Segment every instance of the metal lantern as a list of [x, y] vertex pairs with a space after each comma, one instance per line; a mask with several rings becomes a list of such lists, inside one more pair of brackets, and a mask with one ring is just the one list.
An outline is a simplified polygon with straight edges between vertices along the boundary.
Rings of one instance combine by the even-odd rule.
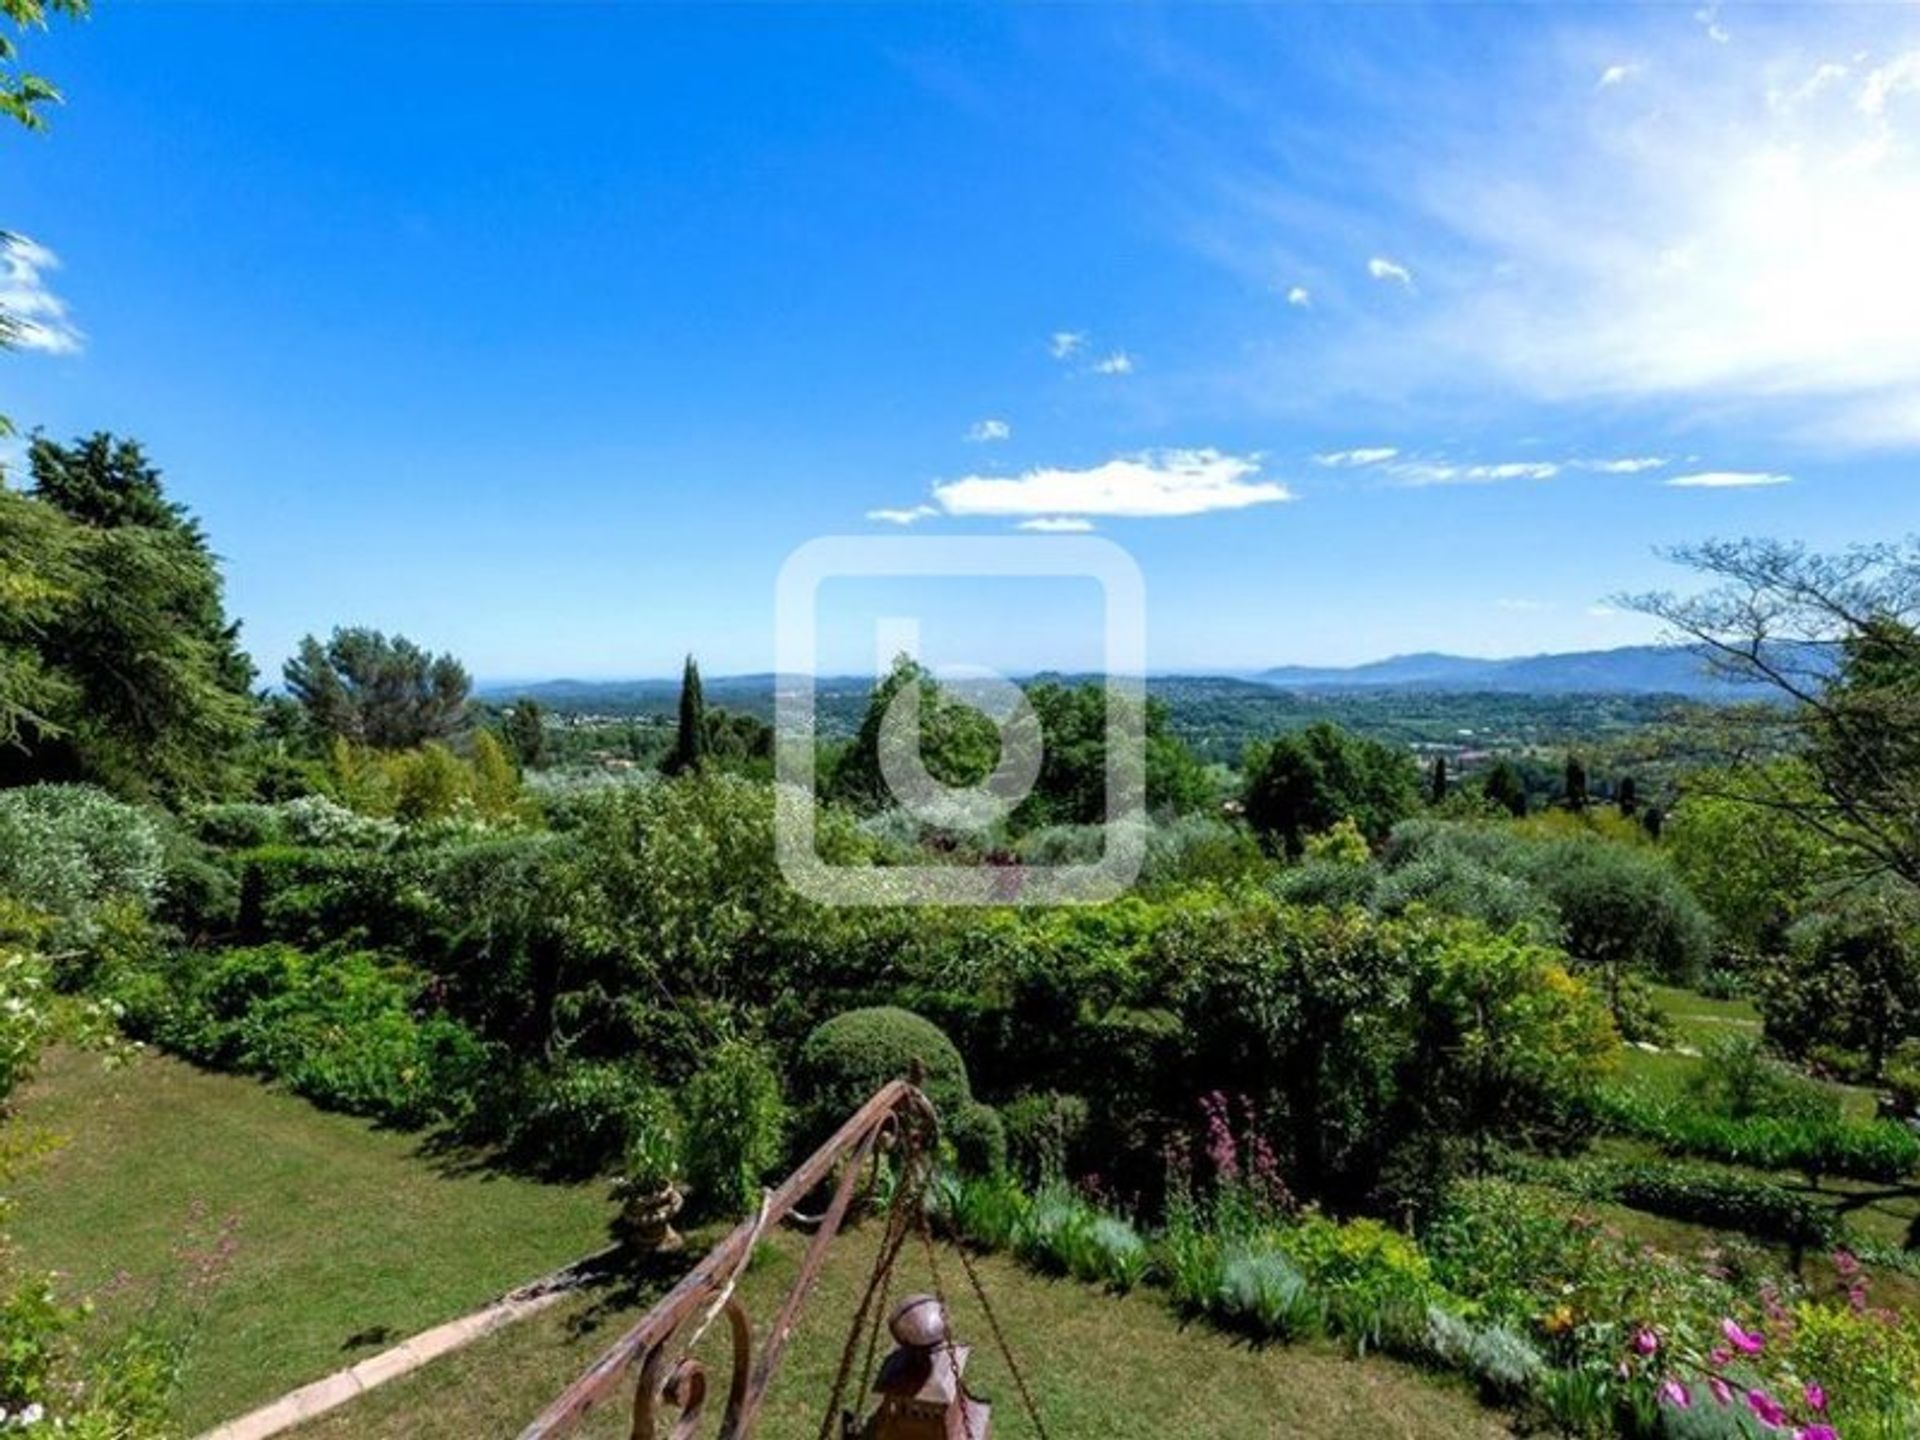
[[945, 1310], [937, 1296], [919, 1295], [904, 1300], [894, 1311], [888, 1325], [897, 1347], [881, 1365], [874, 1387], [881, 1400], [859, 1434], [860, 1440], [988, 1440], [991, 1413], [989, 1403], [968, 1394], [963, 1375], [972, 1348], [952, 1341]]

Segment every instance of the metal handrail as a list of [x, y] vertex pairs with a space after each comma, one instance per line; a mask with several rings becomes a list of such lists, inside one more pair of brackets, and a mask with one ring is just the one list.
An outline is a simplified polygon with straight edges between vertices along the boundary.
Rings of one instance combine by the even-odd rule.
[[[734, 1229], [519, 1435], [521, 1440], [556, 1440], [574, 1434], [587, 1415], [618, 1392], [637, 1366], [633, 1440], [657, 1440], [659, 1419], [670, 1416], [672, 1440], [688, 1440], [698, 1429], [708, 1391], [707, 1371], [691, 1350], [709, 1323], [724, 1314], [731, 1335], [732, 1353], [727, 1399], [717, 1440], [742, 1440], [751, 1435], [766, 1393], [832, 1241], [846, 1219], [863, 1174], [882, 1151], [898, 1142], [906, 1127], [914, 1127], [925, 1141], [938, 1131], [933, 1106], [913, 1083], [897, 1079], [881, 1089], [765, 1199], [761, 1212]], [[839, 1168], [843, 1167], [830, 1204], [818, 1220], [798, 1275], [755, 1356], [753, 1328], [733, 1292], [733, 1283], [765, 1229], [795, 1217], [799, 1203]], [[697, 1316], [698, 1326], [683, 1345], [677, 1338]]]

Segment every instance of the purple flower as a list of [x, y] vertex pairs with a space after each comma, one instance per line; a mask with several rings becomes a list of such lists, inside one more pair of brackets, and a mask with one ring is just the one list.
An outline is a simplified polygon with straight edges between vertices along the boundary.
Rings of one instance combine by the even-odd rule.
[[1838, 1432], [1833, 1426], [1822, 1423], [1795, 1430], [1794, 1434], [1795, 1440], [1839, 1440]]
[[1718, 1376], [1711, 1376], [1708, 1381], [1709, 1388], [1717, 1403], [1724, 1406], [1730, 1403], [1732, 1395], [1731, 1389], [1727, 1383]]
[[1817, 1413], [1824, 1413], [1827, 1405], [1827, 1398], [1822, 1386], [1816, 1383], [1808, 1383], [1804, 1389], [1804, 1396], [1805, 1402], [1810, 1409]]
[[1639, 1355], [1646, 1356], [1654, 1354], [1659, 1348], [1659, 1339], [1652, 1330], [1644, 1327], [1637, 1331], [1632, 1340], [1632, 1347]]
[[1678, 1380], [1670, 1378], [1662, 1382], [1657, 1393], [1661, 1402], [1681, 1409], [1690, 1409], [1692, 1402], [1691, 1392]]
[[1748, 1392], [1746, 1397], [1749, 1408], [1767, 1427], [1778, 1427], [1786, 1422], [1786, 1412], [1766, 1391], [1756, 1388]]
[[1736, 1349], [1745, 1354], [1758, 1354], [1764, 1347], [1764, 1335], [1758, 1332], [1746, 1332], [1733, 1318], [1724, 1318], [1722, 1324], [1722, 1330], [1728, 1340]]

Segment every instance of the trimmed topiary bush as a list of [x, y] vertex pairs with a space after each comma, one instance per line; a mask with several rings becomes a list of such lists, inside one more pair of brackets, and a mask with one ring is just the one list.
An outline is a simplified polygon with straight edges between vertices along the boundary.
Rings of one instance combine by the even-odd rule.
[[917, 1060], [923, 1071], [923, 1088], [948, 1124], [973, 1098], [964, 1062], [949, 1038], [924, 1017], [893, 1007], [876, 1007], [846, 1012], [819, 1025], [803, 1044], [795, 1073], [795, 1088], [804, 1105], [806, 1137], [816, 1142], [831, 1133], [887, 1082], [905, 1077]]
[[999, 1113], [990, 1106], [979, 1102], [972, 1102], [947, 1115], [944, 1121], [945, 1136], [952, 1148], [956, 1165], [962, 1174], [991, 1176], [1004, 1173], [1007, 1167], [1008, 1147], [1006, 1128]]
[[1072, 1174], [1086, 1137], [1090, 1116], [1088, 1102], [1078, 1095], [1046, 1092], [1022, 1096], [1006, 1105], [1001, 1112], [1006, 1134], [1008, 1160], [1025, 1183], [1036, 1184]]

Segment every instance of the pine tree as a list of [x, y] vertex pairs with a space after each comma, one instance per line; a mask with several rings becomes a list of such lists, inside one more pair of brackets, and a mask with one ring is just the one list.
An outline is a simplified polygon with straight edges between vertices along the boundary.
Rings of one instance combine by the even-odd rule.
[[1432, 805], [1438, 806], [1446, 800], [1449, 789], [1449, 777], [1446, 757], [1443, 755], [1436, 757], [1432, 768], [1429, 786], [1429, 800]]
[[1638, 811], [1637, 784], [1632, 776], [1626, 776], [1619, 781], [1616, 792], [1616, 803], [1622, 816], [1630, 818]]
[[707, 735], [701, 679], [693, 656], [689, 654], [685, 663], [678, 707], [678, 725], [674, 745], [663, 763], [663, 770], [671, 776], [699, 768], [706, 755]]

